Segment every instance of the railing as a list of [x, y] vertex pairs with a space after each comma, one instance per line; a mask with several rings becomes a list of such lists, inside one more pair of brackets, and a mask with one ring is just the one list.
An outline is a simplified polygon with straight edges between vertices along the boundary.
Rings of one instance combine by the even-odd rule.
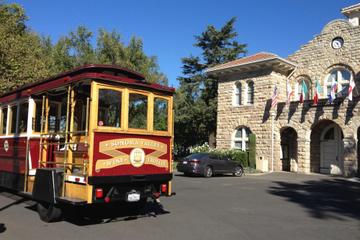
[[[88, 96], [86, 102], [85, 130], [73, 131], [74, 111], [74, 92], [69, 85], [67, 93], [67, 99], [65, 131], [61, 131], [49, 133], [46, 124], [46, 117], [47, 113], [46, 108], [48, 104], [47, 101], [46, 96], [43, 96], [42, 104], [41, 117], [40, 150], [40, 154], [38, 163], [40, 168], [53, 167], [63, 167], [63, 173], [62, 196], [65, 196], [65, 186], [67, 175], [75, 173], [75, 169], [80, 169], [81, 174], [85, 177], [87, 176], [89, 163], [88, 156], [89, 119], [88, 121], [89, 115], [90, 99]], [[56, 152], [63, 152], [63, 157], [62, 162], [49, 160], [49, 151], [52, 154], [56, 154]], [[82, 159], [82, 163], [75, 163], [74, 153], [78, 153], [76, 152], [83, 153]], [[86, 150], [82, 151], [77, 151], [76, 148], [83, 145]], [[78, 134], [80, 136], [79, 141], [74, 140]], [[50, 146], [57, 146], [57, 150], [51, 149]], [[44, 161], [44, 155], [46, 156]]]

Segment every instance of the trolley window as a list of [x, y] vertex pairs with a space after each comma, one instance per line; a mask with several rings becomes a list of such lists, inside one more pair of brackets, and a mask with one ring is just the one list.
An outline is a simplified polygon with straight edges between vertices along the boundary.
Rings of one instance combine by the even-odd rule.
[[34, 125], [35, 132], [40, 132], [41, 130], [41, 124], [42, 108], [42, 101], [38, 100], [40, 101], [35, 101], [35, 127]]
[[113, 90], [105, 89], [99, 89], [98, 114], [98, 126], [103, 126], [120, 128], [121, 126], [121, 114], [122, 96], [122, 92]]
[[6, 106], [6, 108], [2, 108], [1, 121], [1, 134], [6, 134], [7, 119], [7, 115], [8, 109]]
[[10, 133], [15, 134], [16, 132], [17, 115], [17, 110], [18, 106], [16, 105], [14, 105], [10, 107], [11, 113], [11, 120]]
[[135, 93], [130, 93], [129, 96], [129, 115], [128, 119], [129, 123], [129, 128], [142, 129], [147, 129], [147, 117], [148, 99], [146, 95], [139, 94]]
[[27, 131], [28, 113], [28, 102], [25, 102], [20, 104], [19, 119], [19, 133], [23, 133]]
[[167, 131], [168, 129], [168, 100], [161, 98], [154, 97], [154, 130], [161, 131]]
[[60, 116], [59, 118], [60, 108], [60, 104], [56, 103], [50, 103], [49, 105], [50, 107], [48, 115], [48, 132], [52, 132], [53, 133], [58, 131], [59, 130]]

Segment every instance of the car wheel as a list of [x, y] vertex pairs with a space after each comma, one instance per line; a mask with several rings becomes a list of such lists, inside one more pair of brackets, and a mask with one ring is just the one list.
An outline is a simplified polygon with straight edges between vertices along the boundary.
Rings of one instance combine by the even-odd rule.
[[58, 207], [53, 204], [45, 203], [38, 203], [37, 206], [37, 211], [39, 215], [41, 220], [48, 223], [51, 222], [55, 222], [61, 220], [62, 212], [62, 210]]
[[212, 177], [213, 173], [213, 169], [209, 166], [206, 166], [204, 172], [204, 177], [208, 178], [211, 177]]
[[234, 176], [241, 177], [243, 175], [243, 171], [244, 172], [242, 167], [241, 166], [237, 166], [235, 169], [235, 170], [233, 174]]

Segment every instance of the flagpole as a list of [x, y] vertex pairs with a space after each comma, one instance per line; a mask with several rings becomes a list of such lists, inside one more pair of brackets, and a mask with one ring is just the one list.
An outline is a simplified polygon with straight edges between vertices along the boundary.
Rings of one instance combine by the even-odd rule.
[[271, 114], [272, 116], [272, 123], [271, 138], [271, 172], [275, 171], [274, 170], [274, 127], [275, 113], [273, 110]]

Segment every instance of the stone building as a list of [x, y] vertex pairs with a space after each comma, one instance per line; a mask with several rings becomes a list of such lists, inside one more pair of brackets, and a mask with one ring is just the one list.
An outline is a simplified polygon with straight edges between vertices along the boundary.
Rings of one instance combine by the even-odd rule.
[[[286, 58], [282, 58], [275, 54], [263, 52], [226, 63], [208, 69], [206, 73], [219, 80], [218, 87], [217, 148], [223, 149], [236, 148], [246, 150], [248, 141], [248, 136], [251, 132], [256, 135], [256, 162], [257, 168], [263, 171], [289, 171], [305, 173], [316, 172], [339, 175], [351, 176], [359, 173], [360, 137], [360, 37], [360, 4], [341, 9], [347, 19], [340, 19], [329, 22], [320, 33], [294, 53]], [[338, 90], [334, 102], [327, 99], [335, 80], [338, 84]], [[320, 85], [322, 90], [319, 94], [319, 101], [316, 105], [313, 100], [316, 83]], [[356, 83], [351, 102], [348, 97], [349, 84], [352, 80]], [[278, 104], [272, 107], [272, 97], [275, 85], [278, 90]], [[288, 86], [294, 93], [288, 103], [287, 99]], [[299, 101], [302, 92], [304, 101]], [[308, 92], [304, 91], [306, 87]]]

